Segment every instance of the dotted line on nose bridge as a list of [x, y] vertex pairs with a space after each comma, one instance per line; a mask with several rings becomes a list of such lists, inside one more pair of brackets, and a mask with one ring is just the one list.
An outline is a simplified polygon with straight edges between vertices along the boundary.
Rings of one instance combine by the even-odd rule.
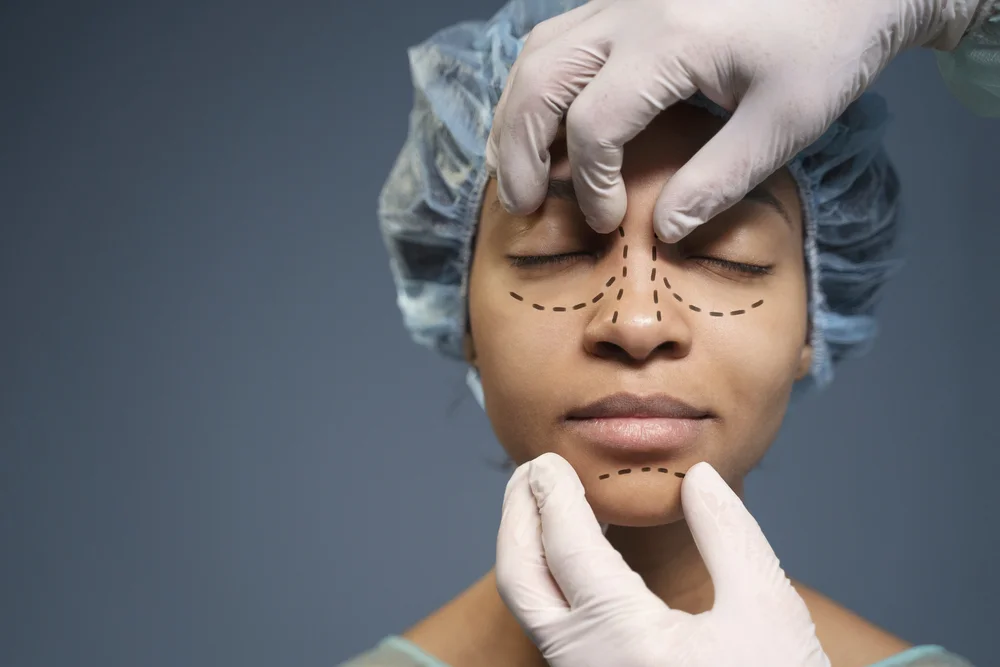
[[[581, 310], [585, 308], [590, 304], [595, 304], [605, 297], [605, 292], [601, 291], [589, 300], [577, 303], [571, 306], [553, 306], [548, 309], [554, 312], [563, 312]], [[662, 281], [665, 287], [676, 301], [680, 303], [685, 303], [683, 297], [672, 289], [670, 282], [666, 276], [662, 276]], [[738, 316], [747, 313], [747, 308], [728, 311], [728, 316]], [[724, 317], [727, 313], [720, 311], [708, 311], [708, 315], [712, 317]], [[653, 304], [659, 306], [659, 289], [653, 289]], [[693, 312], [703, 312], [702, 308], [692, 303], [688, 303], [688, 309]], [[521, 302], [525, 302], [524, 297], [513, 291], [508, 294], [514, 299]], [[605, 283], [605, 287], [609, 288], [615, 283], [617, 276], [613, 274]], [[531, 302], [532, 308], [539, 311], [544, 311], [548, 308], [541, 304]], [[622, 261], [626, 262], [628, 255], [628, 244], [624, 244], [622, 251]], [[749, 305], [749, 309], [756, 309], [764, 303], [763, 298]], [[651, 253], [653, 263], [657, 262], [657, 247], [653, 244]], [[624, 296], [624, 287], [618, 289], [615, 299], [619, 302]], [[655, 266], [651, 269], [650, 282], [656, 282], [657, 270]], [[620, 277], [625, 278], [628, 274], [627, 264], [623, 264]], [[617, 323], [619, 312], [615, 310], [612, 316], [612, 325]], [[662, 310], [656, 309], [656, 315], [657, 321], [662, 321]], [[620, 237], [625, 238], [625, 233], [623, 227], [619, 226], [618, 230]]]
[[[617, 470], [617, 475], [620, 476], [631, 474], [634, 469], [628, 468]], [[663, 474], [668, 474], [671, 472], [666, 468], [655, 468], [655, 472]], [[639, 469], [640, 472], [653, 472], [653, 467], [646, 466]], [[598, 480], [604, 480], [611, 477], [610, 473], [600, 474]], [[673, 475], [678, 478], [684, 478], [686, 473], [679, 472], [673, 472]]]

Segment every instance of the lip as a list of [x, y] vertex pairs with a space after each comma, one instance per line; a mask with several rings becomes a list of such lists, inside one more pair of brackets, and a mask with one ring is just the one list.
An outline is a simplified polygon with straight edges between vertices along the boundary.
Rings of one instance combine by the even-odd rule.
[[689, 449], [694, 446], [707, 424], [714, 416], [710, 411], [692, 406], [678, 399], [662, 394], [643, 397], [619, 392], [567, 413], [564, 423], [569, 431], [595, 448], [622, 455], [663, 456]]
[[690, 420], [705, 419], [712, 416], [710, 411], [694, 407], [680, 400], [664, 394], [659, 394], [643, 397], [627, 393], [617, 393], [571, 411], [567, 415], [567, 420], [618, 419], [686, 419]]

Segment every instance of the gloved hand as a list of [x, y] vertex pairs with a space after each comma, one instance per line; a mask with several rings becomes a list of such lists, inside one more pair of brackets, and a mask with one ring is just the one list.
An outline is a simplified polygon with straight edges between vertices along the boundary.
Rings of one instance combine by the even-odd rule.
[[487, 170], [497, 177], [500, 202], [512, 213], [527, 214], [537, 209], [545, 198], [549, 167], [549, 148], [565, 114], [568, 152], [575, 188], [583, 213], [595, 231], [611, 232], [621, 223], [626, 209], [626, 191], [621, 177], [622, 147], [665, 108], [699, 91], [734, 114], [725, 127], [671, 178], [658, 199], [654, 216], [655, 231], [662, 241], [675, 242], [734, 203], [813, 141], [869, 86], [894, 56], [915, 44], [949, 51], [956, 47], [982, 0], [613, 0], [594, 0], [535, 26], [512, 69], [495, 114], [486, 154]]
[[681, 487], [683, 512], [715, 586], [715, 605], [711, 611], [695, 615], [672, 609], [655, 596], [604, 537], [573, 467], [560, 456], [549, 452], [517, 468], [507, 486], [497, 544], [496, 575], [499, 594], [552, 667], [829, 667], [830, 661], [820, 646], [808, 609], [786, 576], [762, 532], [737, 495], [708, 463], [698, 463], [687, 472]]

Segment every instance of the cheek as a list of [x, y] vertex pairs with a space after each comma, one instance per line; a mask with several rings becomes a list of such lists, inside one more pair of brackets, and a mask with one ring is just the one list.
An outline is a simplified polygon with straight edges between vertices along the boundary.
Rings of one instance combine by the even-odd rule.
[[486, 411], [498, 439], [512, 457], [519, 463], [534, 457], [531, 434], [546, 429], [553, 416], [552, 401], [559, 387], [551, 386], [551, 379], [565, 376], [559, 371], [570, 363], [572, 355], [580, 349], [583, 328], [576, 313], [537, 312], [509, 297], [509, 285], [502, 284], [487, 271], [474, 272], [470, 280], [469, 310], [476, 355], [476, 365], [479, 371], [486, 401]]
[[776, 435], [784, 417], [792, 387], [795, 381], [806, 340], [805, 307], [795, 298], [771, 298], [767, 308], [753, 314], [753, 318], [739, 322], [735, 319], [702, 334], [703, 350], [712, 357], [710, 364], [717, 372], [714, 382], [715, 391], [724, 392], [719, 401], [730, 409], [726, 417], [728, 438], [731, 445], [743, 447], [749, 457], [759, 456]]

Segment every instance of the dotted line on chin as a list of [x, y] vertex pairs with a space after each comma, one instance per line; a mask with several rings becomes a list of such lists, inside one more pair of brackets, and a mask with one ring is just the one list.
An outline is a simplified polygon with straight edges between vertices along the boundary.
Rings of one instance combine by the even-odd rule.
[[[634, 469], [628, 468], [617, 470], [617, 475], [621, 476], [631, 474]], [[671, 472], [666, 468], [661, 468], [663, 467], [654, 469], [657, 473], [668, 474]], [[607, 479], [611, 477], [611, 473], [606, 473], [599, 476], [599, 480]], [[639, 469], [642, 472], [652, 472], [653, 468], [647, 466]], [[674, 472], [673, 475], [679, 478], [684, 478], [686, 473], [678, 472]]]

